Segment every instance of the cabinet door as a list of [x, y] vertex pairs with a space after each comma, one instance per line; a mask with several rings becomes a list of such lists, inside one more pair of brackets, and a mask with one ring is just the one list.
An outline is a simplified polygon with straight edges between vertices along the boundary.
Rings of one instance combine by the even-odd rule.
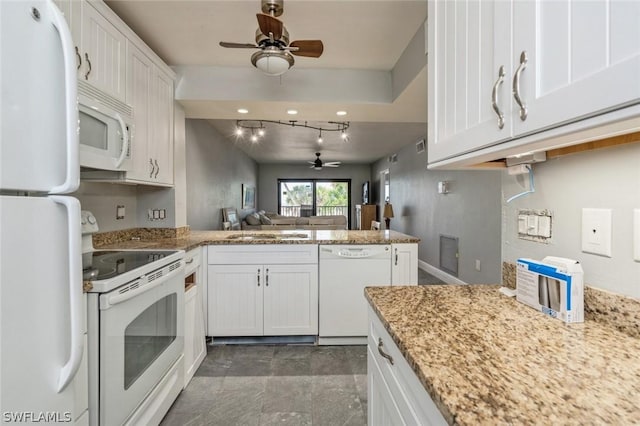
[[132, 170], [127, 171], [127, 178], [145, 181], [150, 181], [152, 177], [152, 168], [148, 151], [148, 145], [150, 138], [151, 83], [152, 83], [153, 64], [139, 49], [130, 42], [127, 42], [127, 100], [133, 109], [134, 117], [134, 126], [132, 134]]
[[417, 285], [418, 277], [418, 271], [417, 244], [392, 244], [392, 262], [391, 275], [392, 285]]
[[208, 265], [208, 331], [213, 336], [263, 336], [263, 290], [264, 286], [263, 267], [256, 265]]
[[[509, 118], [510, 98], [509, 77], [510, 73], [510, 41], [509, 37], [510, 3], [500, 0], [479, 2], [431, 1], [427, 4], [429, 9], [428, 38], [429, 63], [428, 84], [428, 137], [429, 161], [433, 162], [474, 150], [509, 138], [511, 134]], [[500, 125], [497, 113], [492, 106], [492, 98], [495, 87], [496, 106], [505, 116], [504, 124]], [[503, 66], [504, 76], [500, 77], [499, 69]]]
[[547, 1], [541, 0], [529, 0], [513, 2], [513, 49], [512, 58], [514, 73], [521, 60], [522, 52], [526, 52], [527, 60], [526, 66], [519, 74], [520, 97], [526, 105], [527, 113], [525, 121], [521, 120], [519, 107], [513, 102], [514, 135], [525, 134], [596, 115], [624, 106], [640, 102], [640, 3], [636, 0], [585, 1], [577, 0]]
[[88, 2], [83, 2], [82, 13], [82, 29], [81, 52], [83, 62], [82, 71], [82, 78], [86, 79], [89, 83], [120, 100], [125, 101], [125, 79], [126, 75], [125, 60], [126, 38], [120, 31], [105, 18]]
[[185, 378], [184, 386], [186, 387], [204, 358], [206, 354], [206, 348], [200, 292], [200, 284], [198, 284], [185, 293], [185, 307], [184, 311], [185, 317], [185, 331], [184, 356]]
[[265, 277], [264, 300], [264, 335], [318, 335], [318, 274], [317, 265], [265, 265], [264, 270]]
[[392, 426], [405, 424], [399, 410], [383, 377], [382, 373], [373, 353], [371, 347], [368, 347], [367, 372], [367, 389], [368, 409], [367, 416], [369, 425], [376, 426], [380, 425], [385, 426], [387, 425]]
[[174, 181], [173, 154], [173, 136], [174, 120], [173, 105], [174, 99], [173, 84], [173, 80], [157, 69], [154, 75], [154, 93], [152, 107], [152, 117], [151, 121], [152, 137], [150, 141], [149, 152], [156, 168], [153, 175], [153, 181], [158, 183], [172, 185]]

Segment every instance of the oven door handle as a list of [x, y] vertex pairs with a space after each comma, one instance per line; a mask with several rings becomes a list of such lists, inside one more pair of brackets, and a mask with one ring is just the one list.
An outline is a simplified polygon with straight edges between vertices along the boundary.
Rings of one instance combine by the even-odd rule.
[[63, 205], [67, 210], [68, 231], [69, 285], [70, 339], [69, 358], [60, 371], [57, 386], [57, 392], [61, 393], [71, 382], [75, 376], [81, 363], [84, 346], [84, 332], [83, 328], [84, 318], [82, 306], [83, 297], [82, 282], [81, 230], [78, 224], [81, 218], [79, 201], [75, 198], [63, 196], [50, 196], [49, 198], [56, 203]]
[[103, 311], [111, 307], [129, 300], [141, 294], [157, 287], [163, 284], [170, 279], [177, 275], [184, 275], [184, 268], [180, 267], [157, 279], [152, 282], [132, 290], [127, 291], [123, 293], [119, 293], [116, 289], [113, 294], [106, 297], [100, 307]]

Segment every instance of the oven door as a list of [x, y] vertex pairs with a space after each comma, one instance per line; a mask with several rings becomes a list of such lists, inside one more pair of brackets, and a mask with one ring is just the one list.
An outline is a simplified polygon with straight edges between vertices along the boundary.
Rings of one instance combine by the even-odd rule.
[[[184, 302], [183, 267], [153, 282], [146, 283], [147, 276], [100, 296], [100, 424], [108, 425], [123, 424], [159, 382], [183, 352], [184, 344]], [[121, 292], [124, 286], [132, 289], [126, 292]], [[136, 283], [145, 284], [136, 289]], [[148, 286], [150, 290], [140, 291]]]

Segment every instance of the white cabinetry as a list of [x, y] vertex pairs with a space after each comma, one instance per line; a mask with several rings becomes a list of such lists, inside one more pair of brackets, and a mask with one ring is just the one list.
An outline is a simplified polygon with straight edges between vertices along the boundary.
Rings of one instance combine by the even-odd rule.
[[208, 246], [208, 333], [213, 336], [239, 336], [316, 335], [318, 330], [318, 288], [317, 245], [252, 245]]
[[126, 36], [97, 8], [107, 8], [100, 2], [91, 2], [84, 0], [56, 0], [56, 3], [64, 14], [71, 30], [76, 50], [76, 59], [79, 79], [87, 82], [96, 88], [111, 95], [121, 101], [125, 102], [125, 60]]
[[206, 356], [205, 325], [203, 311], [203, 301], [202, 303], [204, 285], [201, 261], [201, 248], [196, 248], [186, 253], [185, 258], [185, 310], [184, 308], [185, 319], [184, 323], [185, 329], [184, 336], [185, 340], [184, 347], [184, 366], [185, 370], [184, 379], [185, 388]]
[[398, 244], [392, 244], [391, 285], [418, 285], [418, 248], [416, 243], [400, 243]]
[[134, 130], [132, 136], [132, 149], [133, 169], [126, 174], [127, 180], [145, 182], [161, 185], [173, 185], [173, 80], [168, 76], [140, 49], [129, 41], [127, 47], [127, 98], [134, 110]]
[[[579, 130], [628, 119], [640, 114], [640, 108], [629, 106], [640, 103], [640, 2], [628, 0], [599, 0], [587, 2], [576, 0], [550, 1], [546, 0], [496, 1], [477, 2], [429, 2], [429, 131], [429, 163], [436, 166], [467, 164], [499, 158], [514, 151], [541, 150], [583, 141]], [[557, 143], [552, 138], [569, 134], [575, 135]]]
[[124, 102], [125, 98], [125, 59], [126, 37], [112, 24], [89, 2], [82, 2], [81, 24], [80, 55], [83, 63], [79, 69], [81, 79], [85, 80], [95, 87], [107, 93]]
[[371, 307], [369, 307], [368, 360], [367, 370], [368, 382], [368, 425], [447, 425], [446, 421], [425, 389]]

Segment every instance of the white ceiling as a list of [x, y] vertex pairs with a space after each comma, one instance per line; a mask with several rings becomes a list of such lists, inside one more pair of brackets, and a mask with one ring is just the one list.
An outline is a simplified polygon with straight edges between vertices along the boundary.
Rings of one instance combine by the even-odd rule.
[[[219, 46], [218, 41], [253, 43], [257, 27], [256, 14], [260, 12], [260, 0], [219, 1], [215, 0], [106, 0], [109, 6], [169, 65], [175, 67], [179, 79], [176, 85], [176, 96], [185, 109], [186, 117], [206, 119], [225, 136], [230, 135], [236, 119], [266, 119], [287, 121], [293, 118], [285, 113], [289, 107], [301, 111], [295, 120], [334, 121], [350, 121], [350, 143], [333, 144], [328, 134], [322, 146], [317, 145], [317, 131], [281, 126], [269, 126], [267, 135], [257, 144], [229, 138], [258, 162], [294, 162], [313, 160], [314, 154], [319, 148], [325, 161], [339, 160], [348, 163], [370, 163], [426, 136], [426, 67], [408, 79], [404, 90], [392, 96], [388, 93], [375, 97], [340, 95], [340, 91], [325, 90], [323, 85], [333, 88], [358, 81], [358, 74], [387, 73], [391, 81], [391, 72], [407, 46], [426, 19], [427, 1], [381, 0], [284, 0], [284, 14], [278, 18], [285, 23], [291, 39], [322, 39], [325, 53], [319, 58], [296, 57], [294, 68], [280, 78], [264, 76], [250, 64], [251, 49], [226, 49]], [[208, 74], [210, 79], [193, 83], [193, 72]], [[352, 79], [341, 83], [335, 71], [349, 72]], [[338, 110], [348, 110], [348, 115], [342, 119], [334, 114]], [[250, 113], [244, 116], [236, 112], [239, 107], [249, 108]], [[327, 96], [313, 96], [313, 89]], [[379, 87], [380, 92], [389, 91], [389, 87]]]

